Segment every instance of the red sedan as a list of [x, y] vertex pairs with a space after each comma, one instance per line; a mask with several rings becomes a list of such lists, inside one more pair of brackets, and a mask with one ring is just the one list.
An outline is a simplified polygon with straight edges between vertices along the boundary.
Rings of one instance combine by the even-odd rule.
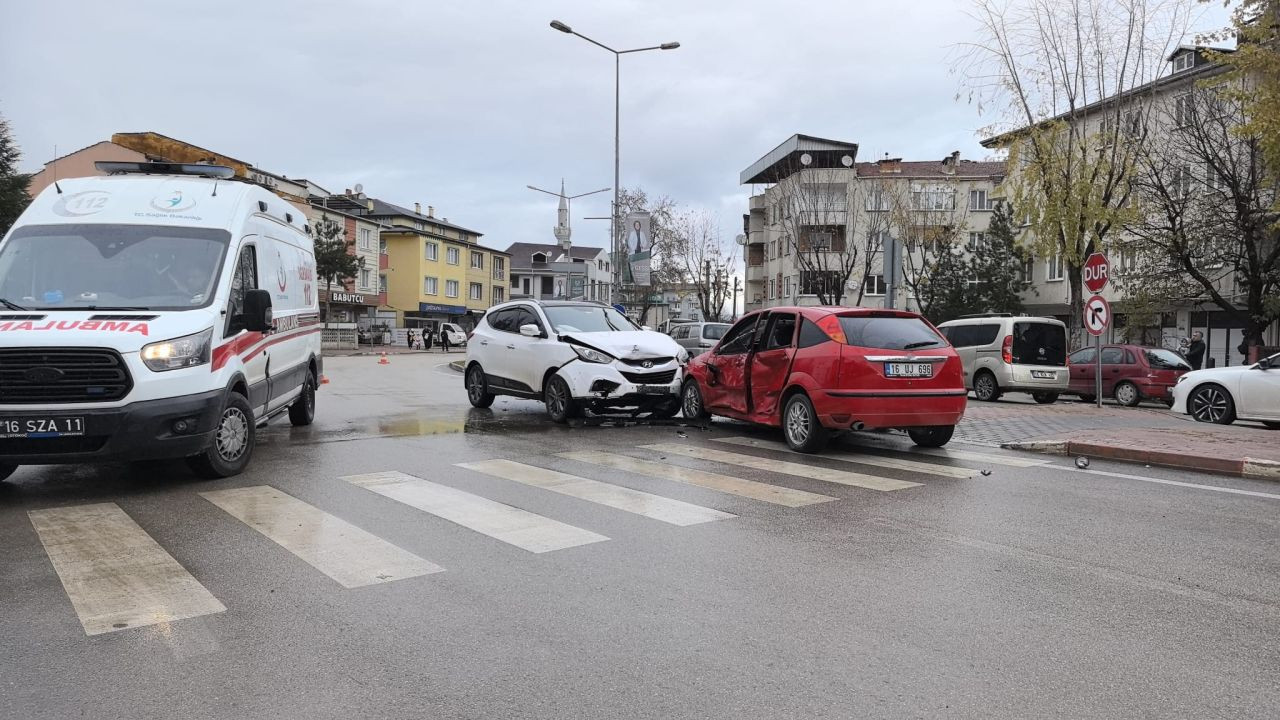
[[[1101, 359], [1104, 397], [1114, 397], [1118, 403], [1127, 406], [1135, 406], [1145, 399], [1172, 404], [1172, 389], [1181, 375], [1191, 371], [1191, 367], [1181, 356], [1167, 349], [1134, 345], [1104, 345], [1101, 350]], [[1097, 351], [1094, 347], [1085, 347], [1069, 355], [1070, 373], [1070, 392], [1089, 402], [1096, 400]]]
[[783, 307], [753, 312], [738, 320], [713, 349], [689, 362], [682, 392], [682, 409], [688, 419], [705, 419], [714, 414], [781, 428], [789, 447], [802, 452], [820, 452], [832, 431], [903, 427], [917, 445], [939, 447], [948, 442], [966, 407], [966, 395], [960, 358], [944, 337], [918, 314], [904, 311], [832, 307]]

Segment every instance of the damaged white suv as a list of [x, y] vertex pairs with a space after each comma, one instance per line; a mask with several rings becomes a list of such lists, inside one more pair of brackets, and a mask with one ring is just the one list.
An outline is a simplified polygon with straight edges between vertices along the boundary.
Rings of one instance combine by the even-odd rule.
[[549, 301], [517, 300], [489, 308], [469, 338], [464, 382], [472, 405], [479, 408], [489, 407], [497, 394], [543, 400], [551, 419], [562, 423], [586, 410], [598, 413], [619, 412], [663, 418], [673, 417], [680, 411], [680, 389], [689, 354], [669, 336], [641, 328], [610, 306], [591, 301]]

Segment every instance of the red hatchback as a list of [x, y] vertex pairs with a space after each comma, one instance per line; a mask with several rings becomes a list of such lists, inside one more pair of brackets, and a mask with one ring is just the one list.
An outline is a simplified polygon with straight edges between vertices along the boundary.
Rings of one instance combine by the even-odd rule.
[[960, 357], [932, 325], [915, 313], [903, 311], [832, 307], [785, 307], [751, 312], [736, 322], [713, 349], [690, 361], [682, 391], [682, 408], [687, 419], [708, 418], [714, 414], [781, 428], [789, 446], [801, 452], [817, 452], [823, 448], [831, 431], [870, 428], [903, 428], [918, 445], [938, 447], [949, 441], [967, 406]]
[[[1172, 404], [1172, 390], [1179, 376], [1191, 370], [1190, 366], [1181, 356], [1167, 349], [1129, 345], [1104, 345], [1101, 351], [1103, 390], [1103, 397], [1114, 397], [1120, 405], [1135, 406], [1145, 399]], [[1085, 347], [1069, 355], [1070, 375], [1070, 392], [1088, 401], [1096, 400], [1097, 352], [1094, 347]]]

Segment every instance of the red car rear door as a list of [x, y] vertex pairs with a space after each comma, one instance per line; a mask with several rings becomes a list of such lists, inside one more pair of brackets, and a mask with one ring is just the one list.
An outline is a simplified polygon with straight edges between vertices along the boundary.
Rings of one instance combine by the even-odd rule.
[[755, 313], [740, 319], [725, 335], [706, 362], [707, 379], [704, 395], [706, 405], [709, 410], [744, 416], [747, 412], [747, 374], [758, 322], [765, 317], [765, 313]]
[[778, 402], [787, 380], [795, 351], [795, 339], [798, 321], [794, 312], [771, 312], [763, 334], [757, 333], [760, 338], [755, 351], [751, 357], [748, 383], [752, 405], [750, 411], [754, 419], [765, 423], [778, 412]]
[[1096, 395], [1095, 382], [1095, 366], [1097, 349], [1088, 347], [1076, 351], [1069, 356], [1070, 390], [1085, 395]]

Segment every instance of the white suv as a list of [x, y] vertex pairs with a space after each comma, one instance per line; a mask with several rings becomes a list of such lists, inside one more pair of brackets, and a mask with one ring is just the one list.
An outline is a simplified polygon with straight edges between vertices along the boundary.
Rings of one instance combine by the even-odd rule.
[[666, 418], [675, 416], [680, 410], [680, 388], [689, 354], [667, 335], [642, 329], [608, 305], [592, 302], [519, 300], [495, 306], [481, 319], [469, 340], [464, 382], [472, 405], [481, 409], [490, 406], [497, 394], [543, 400], [553, 421], [565, 422], [585, 409], [595, 412], [620, 411]]

